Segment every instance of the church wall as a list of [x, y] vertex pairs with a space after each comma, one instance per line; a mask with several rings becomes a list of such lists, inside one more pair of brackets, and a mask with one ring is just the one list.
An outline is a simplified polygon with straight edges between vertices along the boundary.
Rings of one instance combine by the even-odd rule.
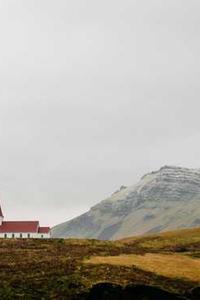
[[[13, 233], [6, 233], [6, 238], [41, 238], [50, 238], [50, 233]], [[5, 233], [0, 233], [0, 238], [5, 238]], [[13, 236], [13, 234], [14, 234], [14, 237]], [[29, 234], [29, 237], [28, 236], [28, 234]]]

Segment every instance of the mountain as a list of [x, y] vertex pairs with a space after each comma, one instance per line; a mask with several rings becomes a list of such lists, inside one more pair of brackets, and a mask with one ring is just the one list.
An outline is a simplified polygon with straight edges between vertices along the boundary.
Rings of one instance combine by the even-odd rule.
[[191, 169], [169, 166], [163, 166], [160, 170], [147, 174], [141, 178], [138, 184], [128, 187], [122, 186], [120, 190], [114, 193], [110, 197], [91, 208], [89, 211], [67, 222], [58, 225], [52, 228], [52, 236], [68, 238], [72, 237], [81, 238], [112, 239], [118, 239], [130, 236], [160, 232], [180, 228], [195, 227], [200, 226], [200, 169]]

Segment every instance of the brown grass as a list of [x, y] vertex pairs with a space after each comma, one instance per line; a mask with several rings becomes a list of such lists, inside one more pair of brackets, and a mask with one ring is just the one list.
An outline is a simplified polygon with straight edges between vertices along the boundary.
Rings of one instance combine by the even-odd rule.
[[[59, 239], [55, 240], [9, 239], [0, 239], [0, 300], [27, 299], [65, 299], [70, 300], [77, 294], [88, 289], [94, 284], [101, 282], [111, 282], [123, 285], [130, 284], [128, 283], [155, 285], [172, 292], [182, 295], [188, 290], [196, 286], [200, 281], [200, 267], [198, 258], [200, 258], [200, 229], [191, 229], [146, 236], [131, 238], [125, 241], [109, 241], [87, 240], [71, 239], [65, 240]], [[92, 263], [83, 263], [90, 258]]]
[[179, 246], [186, 246], [193, 243], [200, 243], [200, 228], [193, 228], [191, 229], [186, 229], [170, 231], [157, 234], [148, 235], [144, 235], [139, 237], [132, 237], [121, 240], [122, 243], [127, 244], [133, 244], [137, 243], [140, 247], [148, 249], [156, 249], [158, 250], [163, 248]]
[[84, 263], [95, 264], [104, 264], [126, 266], [135, 266], [143, 270], [148, 271], [164, 276], [172, 278], [180, 278], [200, 282], [200, 259], [194, 259], [184, 255], [178, 254], [158, 254], [148, 253], [144, 255], [129, 254], [131, 255], [122, 255], [111, 257], [113, 256], [101, 257], [92, 257]]

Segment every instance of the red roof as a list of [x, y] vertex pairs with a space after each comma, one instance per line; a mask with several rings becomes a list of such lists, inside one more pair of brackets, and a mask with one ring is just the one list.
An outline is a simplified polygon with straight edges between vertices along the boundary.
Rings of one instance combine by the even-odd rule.
[[39, 226], [39, 222], [37, 221], [3, 221], [1, 226], [0, 227], [0, 233], [29, 233], [27, 232], [33, 233], [37, 233], [38, 231]]
[[0, 208], [0, 217], [4, 217], [2, 212], [1, 205]]
[[39, 233], [49, 233], [50, 229], [50, 227], [39, 227], [38, 232]]

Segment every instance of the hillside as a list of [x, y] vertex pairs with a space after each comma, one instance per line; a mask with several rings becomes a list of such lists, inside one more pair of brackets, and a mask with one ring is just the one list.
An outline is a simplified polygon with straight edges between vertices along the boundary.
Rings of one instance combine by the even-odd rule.
[[[148, 292], [145, 299], [149, 300], [154, 299], [179, 299], [175, 294], [185, 297], [180, 299], [198, 299], [190, 296], [195, 290], [191, 290], [200, 285], [200, 228], [197, 228], [159, 234], [130, 238], [124, 240], [114, 241], [84, 240], [73, 239], [65, 240], [54, 239], [54, 240], [19, 239], [13, 240], [0, 239], [0, 276], [1, 280], [0, 293], [0, 299], [50, 299], [85, 300], [96, 299], [133, 299], [116, 297], [112, 298], [91, 297], [94, 288], [90, 289], [93, 285], [103, 282], [112, 283], [112, 290], [115, 289], [115, 292], [127, 293], [127, 288], [133, 296], [143, 284], [142, 291], [147, 290]], [[158, 297], [151, 298], [148, 294], [153, 292], [157, 294], [164, 293], [167, 297]], [[108, 287], [108, 284], [101, 286], [100, 292]], [[138, 296], [136, 299], [140, 300], [145, 298]], [[132, 284], [132, 288], [125, 286]]]
[[86, 213], [72, 220], [56, 226], [52, 230], [53, 237], [62, 237], [66, 238], [70, 237], [83, 238], [95, 238], [103, 240], [112, 240], [130, 236], [160, 232], [180, 228], [185, 228], [196, 227], [200, 225], [200, 169], [189, 169], [177, 167], [164, 166], [158, 171], [147, 174], [141, 178], [138, 184], [128, 187], [123, 187], [108, 198], [93, 207]]

